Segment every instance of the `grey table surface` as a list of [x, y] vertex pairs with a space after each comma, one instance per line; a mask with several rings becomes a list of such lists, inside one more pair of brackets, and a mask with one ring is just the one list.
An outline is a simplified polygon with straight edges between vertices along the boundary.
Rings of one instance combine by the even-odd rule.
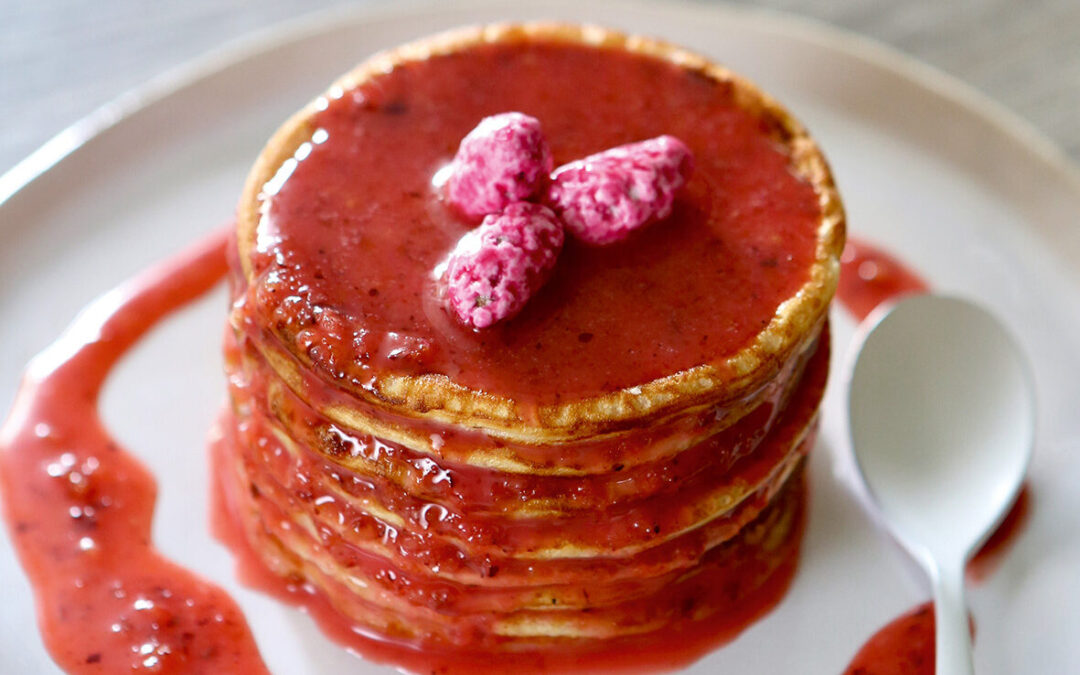
[[[1, 174], [62, 129], [104, 103], [166, 69], [182, 63], [243, 34], [342, 2], [338, 0], [117, 0], [0, 0], [0, 157]], [[810, 17], [880, 40], [966, 81], [1030, 121], [1076, 160], [1080, 160], [1080, 0], [741, 0], [732, 4], [756, 5]], [[353, 4], [393, 6], [388, 0], [365, 0]]]

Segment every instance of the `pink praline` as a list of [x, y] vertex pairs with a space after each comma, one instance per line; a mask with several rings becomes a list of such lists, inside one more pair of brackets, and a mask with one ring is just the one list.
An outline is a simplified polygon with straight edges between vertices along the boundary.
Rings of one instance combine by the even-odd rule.
[[515, 202], [499, 213], [487, 215], [481, 225], [463, 236], [449, 256], [445, 273], [447, 300], [451, 312], [466, 326], [481, 329], [513, 317], [548, 279], [564, 242], [563, 226], [546, 206], [528, 202]]
[[553, 166], [552, 156], [538, 120], [518, 112], [508, 112], [484, 118], [462, 141], [451, 165], [446, 185], [446, 199], [469, 218], [481, 218], [488, 214], [497, 213], [511, 203], [526, 200], [538, 194]]
[[670, 215], [677, 191], [688, 181], [693, 169], [692, 151], [680, 140], [668, 134], [651, 139], [613, 148], [561, 166], [554, 173], [545, 199], [574, 236], [592, 245], [607, 245], [623, 239], [633, 231]]

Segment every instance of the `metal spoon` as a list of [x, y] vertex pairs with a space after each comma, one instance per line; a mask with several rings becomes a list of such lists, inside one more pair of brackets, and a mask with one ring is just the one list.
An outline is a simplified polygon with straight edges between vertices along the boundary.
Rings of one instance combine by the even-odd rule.
[[965, 562], [999, 522], [1018, 492], [1032, 451], [1035, 420], [1034, 388], [1030, 368], [1015, 341], [998, 321], [983, 309], [960, 299], [929, 295], [911, 298], [871, 317], [860, 329], [851, 353], [858, 355], [849, 366], [849, 425], [856, 463], [881, 517], [906, 549], [923, 565], [933, 586], [937, 675], [970, 675], [973, 671], [968, 617], [964, 597]]

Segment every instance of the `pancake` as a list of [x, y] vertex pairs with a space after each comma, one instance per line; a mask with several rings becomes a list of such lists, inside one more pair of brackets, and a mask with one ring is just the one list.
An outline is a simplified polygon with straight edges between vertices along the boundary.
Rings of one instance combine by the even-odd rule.
[[[721, 481], [707, 476], [677, 490], [666, 491], [598, 512], [572, 512], [524, 519], [511, 512], [501, 516], [475, 514], [402, 495], [383, 496], [378, 490], [368, 490], [360, 497], [337, 487], [341, 482], [370, 486], [370, 480], [353, 474], [331, 479], [330, 472], [309, 472], [295, 446], [283, 444], [271, 433], [260, 436], [260, 455], [246, 458], [247, 482], [258, 492], [308, 523], [325, 521], [330, 529], [347, 522], [350, 530], [343, 535], [387, 561], [397, 559], [400, 549], [409, 549], [415, 558], [437, 558], [500, 560], [509, 550], [516, 559], [545, 560], [602, 556], [625, 557], [671, 540], [735, 508], [769, 480], [789, 472], [802, 454], [800, 446], [811, 425], [802, 419], [803, 424], [789, 424], [753, 456], [737, 464]], [[607, 522], [609, 526], [597, 534], [596, 520]], [[320, 495], [318, 505], [311, 495]], [[392, 538], [386, 534], [392, 528]]]
[[[466, 480], [459, 465], [444, 462], [436, 466], [410, 457], [392, 458], [390, 444], [374, 438], [371, 443], [378, 460], [359, 462], [313, 443], [316, 414], [310, 413], [301, 423], [272, 415], [273, 401], [252, 381], [234, 379], [233, 399], [245, 412], [245, 420], [257, 439], [244, 444], [260, 451], [253, 468], [271, 469], [278, 480], [301, 495], [322, 495], [329, 504], [355, 505], [358, 512], [396, 527], [468, 539], [473, 556], [479, 544], [512, 548], [529, 557], [550, 558], [598, 554], [617, 555], [611, 550], [585, 552], [586, 542], [597, 542], [595, 524], [598, 512], [612, 524], [603, 532], [607, 542], [624, 541], [629, 546], [654, 544], [698, 525], [731, 507], [754, 490], [767, 474], [793, 459], [788, 455], [804, 439], [815, 418], [827, 372], [828, 342], [821, 343], [789, 403], [753, 443], [720, 434], [679, 454], [674, 465], [667, 459], [645, 473], [656, 474], [667, 468], [671, 475], [654, 480], [654, 474], [635, 481], [634, 471], [611, 472], [590, 477], [591, 501], [567, 504], [553, 496], [569, 491], [584, 491], [586, 480], [543, 477], [515, 481], [516, 497], [487, 508], [477, 508], [473, 501], [461, 499], [461, 491], [448, 489], [455, 483], [477, 484], [484, 490], [500, 478], [471, 471]], [[301, 498], [293, 508], [321, 509]], [[357, 513], [345, 513], [342, 517], [354, 522]], [[435, 471], [443, 477], [436, 483], [429, 479]], [[638, 522], [649, 522], [647, 530], [635, 527]]]
[[[733, 73], [672, 45], [595, 28], [545, 24], [488, 26], [449, 33], [380, 54], [348, 74], [278, 130], [257, 160], [239, 205], [237, 246], [241, 268], [251, 290], [247, 303], [265, 319], [256, 328], [269, 330], [304, 369], [310, 369], [353, 395], [345, 409], [374, 410], [481, 430], [500, 439], [549, 443], [577, 439], [640, 426], [695, 407], [753, 407], [759, 387], [774, 377], [820, 324], [835, 288], [843, 236], [843, 212], [824, 158], [802, 127], [773, 100]], [[722, 117], [709, 107], [727, 106], [719, 125], [753, 126], [755, 154], [769, 153], [775, 164], [763, 181], [788, 180], [801, 190], [803, 248], [786, 284], [763, 280], [761, 291], [771, 296], [738, 335], [676, 369], [648, 380], [641, 376], [612, 391], [582, 384], [573, 399], [536, 398], [543, 382], [530, 382], [531, 391], [513, 391], [507, 386], [468, 386], [466, 359], [453, 351], [456, 332], [426, 307], [423, 284], [400, 284], [393, 273], [358, 291], [343, 283], [351, 266], [340, 264], [327, 251], [372, 237], [369, 262], [401, 250], [392, 237], [384, 243], [372, 229], [385, 211], [401, 208], [401, 193], [426, 194], [434, 168], [449, 159], [467, 128], [444, 135], [449, 114], [463, 115], [469, 125], [494, 110], [518, 104], [564, 134], [548, 133], [558, 162], [633, 136], [673, 132], [672, 124], [652, 128], [637, 117], [623, 114], [618, 125], [587, 129], [588, 138], [578, 139], [588, 118], [567, 120], [566, 105], [554, 103], [537, 82], [535, 62], [552, 69], [560, 63], [550, 53], [578, 68], [595, 67], [597, 56], [625, 58], [620, 78], [643, 66], [657, 67], [656, 77], [676, 69], [688, 81], [686, 99], [707, 95], [698, 105], [706, 120]], [[371, 185], [352, 185], [363, 176], [348, 174], [349, 183], [332, 192], [318, 166], [346, 178], [332, 145], [359, 123], [372, 126], [364, 145], [386, 136], [394, 144], [376, 159], [381, 164], [407, 144], [414, 162], [384, 183], [374, 167], [366, 173]], [[418, 276], [425, 276], [464, 229], [426, 206], [417, 206], [426, 226], [409, 233], [425, 244], [410, 241], [408, 264], [423, 264]], [[727, 196], [706, 171], [710, 140], [686, 137], [699, 163], [682, 210], [720, 211]], [[530, 48], [497, 88], [473, 87], [465, 97], [456, 55], [483, 54], [489, 63], [510, 59]], [[720, 241], [729, 246], [771, 248], [739, 281], [780, 269], [794, 246], [778, 238], [787, 233], [754, 231], [747, 241]], [[481, 348], [483, 369], [507, 371], [509, 362], [525, 361], [528, 347], [502, 335], [490, 349]], [[735, 224], [749, 229], [785, 208], [770, 209], [768, 185], [746, 185], [754, 201]], [[334, 220], [342, 231], [308, 251], [298, 240], [320, 216]], [[371, 323], [388, 311], [387, 299], [411, 303], [407, 333]], [[540, 348], [545, 362], [569, 363], [574, 355], [600, 346], [597, 339], [555, 353], [551, 343]], [[699, 121], [682, 108], [666, 117], [650, 109], [657, 124], [685, 119], [684, 137], [694, 133]], [[656, 259], [657, 242], [650, 241], [632, 275], [639, 277], [665, 261]], [[379, 355], [403, 333], [414, 339], [395, 364]], [[452, 85], [431, 93], [431, 102], [408, 99], [409, 90], [448, 80]], [[750, 309], [746, 302], [731, 308], [713, 323], [735, 322]], [[552, 298], [561, 313], [586, 301], [576, 296]], [[568, 389], [569, 367], [557, 369], [559, 388]], [[434, 127], [438, 138], [415, 138], [417, 130]], [[580, 247], [574, 250], [589, 263], [598, 253]], [[678, 318], [685, 324], [699, 311], [692, 305]], [[623, 106], [631, 110], [640, 96], [630, 91]], [[611, 367], [615, 373], [634, 365], [625, 358]], [[717, 181], [733, 182], [734, 177], [717, 168]], [[529, 80], [520, 90], [508, 91], [514, 80]], [[562, 90], [556, 73], [550, 74], [555, 93]], [[393, 125], [409, 125], [409, 131], [393, 135]], [[629, 246], [605, 254], [630, 256]], [[424, 363], [447, 351], [446, 362]], [[716, 163], [732, 162], [738, 155], [726, 155]]]
[[[242, 494], [241, 516], [250, 542], [278, 575], [319, 588], [348, 619], [391, 640], [412, 642], [419, 646], [520, 649], [545, 641], [566, 649], [568, 640], [605, 639], [654, 631], [668, 621], [686, 599], [679, 590], [690, 579], [707, 578], [737, 595], [763, 583], [774, 567], [786, 561], [791, 548], [798, 544], [796, 523], [801, 519], [802, 463], [798, 462], [762, 484], [758, 493], [715, 521], [681, 538], [689, 541], [671, 540], [647, 554], [623, 558], [589, 558], [562, 560], [544, 571], [534, 562], [500, 560], [472, 573], [455, 574], [438, 566], [404, 569], [320, 532], [331, 522], [303, 525], [304, 517], [266, 487]], [[703, 602], [698, 620], [718, 609]], [[237, 463], [238, 475], [245, 485], [252, 479]], [[751, 565], [733, 565], [732, 559], [752, 559]], [[732, 584], [749, 586], [733, 589]]]
[[[433, 654], [500, 658], [644, 648], [687, 630], [703, 632], [721, 616], [756, 616], [755, 602], [792, 573], [802, 533], [805, 458], [813, 445], [830, 358], [827, 310], [835, 288], [844, 233], [843, 211], [825, 160], [803, 128], [776, 102], [742, 77], [672, 45], [593, 27], [527, 23], [462, 29], [379, 54], [344, 76], [279, 129], [256, 161], [239, 204], [237, 234], [230, 253], [232, 300], [224, 348], [231, 407], [224, 419], [224, 482], [240, 529], [264, 564], [282, 579], [324, 596], [356, 634]], [[475, 226], [445, 204], [432, 176], [451, 159], [458, 142], [483, 116], [517, 109], [540, 119], [558, 165], [606, 147], [662, 134], [675, 134], [694, 151], [696, 168], [668, 217], [609, 247], [567, 242], [550, 280], [517, 317], [490, 329], [466, 330], [446, 313], [433, 270], [463, 233]]]

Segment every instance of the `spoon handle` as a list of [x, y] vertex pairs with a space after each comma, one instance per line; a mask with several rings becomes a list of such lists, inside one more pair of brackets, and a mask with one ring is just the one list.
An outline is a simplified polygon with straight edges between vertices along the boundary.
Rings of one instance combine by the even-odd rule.
[[974, 675], [969, 618], [964, 597], [964, 565], [962, 560], [959, 562], [943, 561], [935, 568], [932, 580], [935, 612], [935, 674], [940, 675]]

